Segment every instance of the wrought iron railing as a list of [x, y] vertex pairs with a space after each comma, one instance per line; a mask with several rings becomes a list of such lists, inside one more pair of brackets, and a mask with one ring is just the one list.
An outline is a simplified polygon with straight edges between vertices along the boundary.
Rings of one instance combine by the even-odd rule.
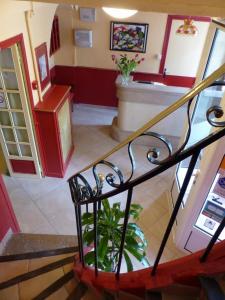
[[[201, 150], [224, 136], [225, 136], [225, 121], [223, 117], [223, 110], [220, 106], [216, 105], [210, 107], [206, 110], [205, 118], [212, 128], [211, 133], [190, 147], [188, 143], [190, 138], [192, 128], [191, 123], [191, 115], [190, 108], [196, 96], [209, 87], [216, 86], [225, 86], [225, 82], [219, 80], [225, 73], [225, 64], [217, 70], [195, 87], [179, 100], [151, 120], [106, 154], [93, 163], [74, 175], [68, 180], [70, 187], [72, 199], [75, 207], [80, 262], [85, 266], [83, 236], [82, 213], [91, 209], [94, 215], [93, 222], [93, 227], [94, 241], [93, 245], [95, 258], [94, 265], [96, 277], [98, 273], [98, 228], [97, 215], [103, 200], [127, 191], [127, 197], [122, 229], [119, 253], [119, 258], [116, 270], [116, 276], [119, 277], [127, 228], [132, 200], [133, 191], [135, 187], [156, 176], [186, 159], [190, 157], [190, 163], [168, 224], [165, 232], [152, 269], [150, 274], [155, 275], [157, 270], [158, 265], [175, 221]], [[156, 133], [148, 131], [151, 127], [160, 122], [172, 113], [176, 111], [187, 103], [187, 114], [188, 128], [184, 142], [174, 151], [171, 142], [165, 137]], [[152, 137], [162, 143], [167, 152], [166, 157], [161, 158], [160, 147], [150, 147], [147, 153], [147, 159], [155, 167], [149, 170], [145, 173], [136, 177], [134, 176], [135, 170], [135, 161], [132, 149], [133, 142], [142, 136]], [[116, 165], [109, 161], [109, 157], [125, 146], [128, 148], [128, 155], [130, 162], [130, 173], [127, 177], [122, 170]], [[212, 238], [210, 243], [200, 261], [205, 261], [212, 248], [225, 225], [225, 218]], [[105, 175], [99, 174], [97, 169], [100, 165], [111, 169]], [[88, 169], [91, 173], [92, 177], [84, 175]]]

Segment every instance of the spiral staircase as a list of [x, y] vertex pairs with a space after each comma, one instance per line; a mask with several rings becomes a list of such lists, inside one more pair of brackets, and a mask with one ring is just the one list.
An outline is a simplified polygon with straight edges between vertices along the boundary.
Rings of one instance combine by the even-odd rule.
[[[159, 300], [194, 299], [225, 300], [225, 241], [218, 242], [218, 238], [225, 226], [225, 217], [221, 223], [205, 249], [184, 257], [164, 263], [160, 263], [161, 258], [174, 224], [193, 171], [201, 151], [221, 138], [225, 136], [225, 124], [222, 106], [214, 105], [206, 110], [206, 119], [213, 129], [210, 134], [193, 145], [188, 144], [191, 133], [191, 106], [196, 100], [196, 96], [211, 86], [224, 86], [225, 65], [223, 65], [184, 96], [131, 135], [105, 155], [73, 176], [68, 180], [74, 205], [77, 229], [77, 237], [72, 239], [64, 236], [59, 237], [26, 235], [21, 234], [12, 236], [4, 252], [0, 257], [0, 299], [12, 300], [45, 299], [139, 299]], [[188, 158], [191, 158], [183, 184], [181, 187], [155, 260], [151, 267], [130, 272], [121, 273], [121, 266], [123, 258], [123, 253], [132, 200], [132, 193], [135, 188]], [[106, 272], [100, 271], [98, 259], [99, 244], [97, 215], [103, 200], [125, 192], [127, 192], [127, 198], [125, 202], [125, 215], [123, 220], [117, 268], [115, 272]], [[169, 141], [164, 137], [148, 130], [184, 105], [187, 107], [188, 130], [183, 144], [174, 150]], [[153, 167], [143, 174], [135, 176], [135, 161], [132, 149], [133, 143], [142, 136], [153, 137], [159, 141], [167, 151], [167, 155], [162, 158], [160, 148], [151, 146], [146, 155], [149, 162]], [[91, 266], [86, 265], [85, 256], [88, 249], [84, 242], [83, 233], [82, 214], [91, 210], [94, 217], [93, 227], [94, 239], [93, 248], [95, 261]], [[127, 147], [127, 153], [130, 163], [130, 174], [125, 173], [116, 165], [110, 161], [110, 156], [124, 147]], [[101, 165], [110, 170], [105, 174], [100, 174], [98, 170]], [[88, 171], [92, 177], [87, 176]]]

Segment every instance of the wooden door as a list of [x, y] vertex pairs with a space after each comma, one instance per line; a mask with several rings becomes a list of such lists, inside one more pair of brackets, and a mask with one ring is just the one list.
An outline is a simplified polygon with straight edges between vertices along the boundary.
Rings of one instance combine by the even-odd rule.
[[37, 151], [31, 119], [31, 114], [29, 106], [29, 96], [27, 90], [27, 83], [24, 74], [24, 68], [20, 45], [19, 43], [12, 44], [12, 46], [1, 48], [0, 55], [0, 139], [1, 145], [10, 175], [15, 176], [23, 176], [27, 175], [35, 177], [39, 177], [41, 176]]

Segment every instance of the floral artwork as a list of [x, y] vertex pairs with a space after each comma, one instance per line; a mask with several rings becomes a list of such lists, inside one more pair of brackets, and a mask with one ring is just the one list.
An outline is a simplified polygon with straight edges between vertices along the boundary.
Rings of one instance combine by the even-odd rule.
[[145, 53], [146, 51], [146, 47], [148, 28], [148, 24], [128, 23], [115, 22], [111, 22], [111, 34], [110, 49], [112, 50], [123, 51], [138, 52]]

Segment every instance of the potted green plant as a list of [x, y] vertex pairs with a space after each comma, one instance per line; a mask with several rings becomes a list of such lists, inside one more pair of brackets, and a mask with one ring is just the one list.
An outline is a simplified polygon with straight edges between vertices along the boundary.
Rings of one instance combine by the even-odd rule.
[[[123, 227], [125, 212], [121, 207], [119, 202], [115, 203], [111, 207], [107, 198], [102, 201], [102, 207], [98, 210], [97, 217], [97, 223], [98, 251], [97, 255], [98, 257], [98, 269], [109, 272], [115, 272], [117, 268], [119, 257], [119, 252]], [[147, 242], [141, 229], [135, 222], [128, 222], [124, 245], [123, 256], [126, 263], [127, 269], [128, 272], [133, 270], [133, 265], [131, 255], [134, 257], [145, 266], [149, 266], [149, 263], [146, 257], [146, 252]], [[90, 212], [85, 212], [82, 217], [82, 224], [84, 227], [83, 240], [86, 246], [92, 246], [94, 241], [94, 228], [93, 230], [94, 215]], [[142, 207], [138, 204], [131, 204], [130, 211], [130, 216], [132, 216], [133, 220], [137, 220], [142, 209]], [[94, 266], [95, 257], [94, 254], [94, 248], [86, 254], [84, 258], [87, 265]]]
[[119, 59], [114, 55], [112, 55], [112, 60], [117, 66], [121, 73], [122, 77], [122, 82], [123, 84], [127, 84], [129, 82], [130, 78], [130, 73], [134, 71], [139, 64], [143, 61], [144, 61], [144, 58], [139, 58], [139, 56], [137, 53], [133, 58], [129, 58], [126, 54], [122, 54]]

